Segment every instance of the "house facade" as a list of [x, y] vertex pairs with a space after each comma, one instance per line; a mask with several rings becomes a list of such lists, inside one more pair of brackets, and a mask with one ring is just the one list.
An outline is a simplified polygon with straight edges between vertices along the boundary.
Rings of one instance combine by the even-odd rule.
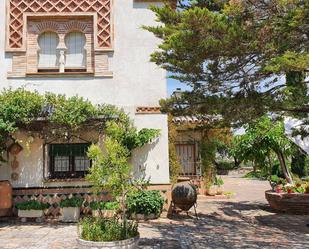
[[[160, 129], [161, 133], [157, 141], [133, 152], [132, 161], [136, 172], [143, 171], [146, 177], [150, 180], [151, 188], [166, 189], [169, 184], [167, 115], [161, 113], [158, 104], [159, 99], [166, 97], [166, 72], [148, 60], [159, 42], [152, 34], [142, 29], [141, 25], [155, 25], [154, 15], [148, 8], [150, 4], [162, 5], [161, 1], [134, 0], [3, 0], [0, 3], [0, 88], [23, 88], [41, 93], [51, 92], [68, 96], [81, 96], [95, 104], [111, 104], [123, 109], [132, 119], [137, 128], [151, 128]], [[91, 199], [91, 190], [89, 184], [82, 178], [90, 164], [85, 153], [89, 144], [98, 140], [97, 135], [88, 130], [78, 139], [69, 143], [62, 141], [50, 142], [38, 137], [31, 137], [22, 131], [15, 135], [18, 141], [30, 141], [28, 150], [21, 142], [22, 150], [15, 155], [8, 151], [8, 162], [0, 166], [0, 180], [9, 180], [13, 187], [15, 200], [37, 196], [41, 198], [59, 198], [59, 195], [79, 194]], [[58, 213], [56, 208], [53, 212]]]

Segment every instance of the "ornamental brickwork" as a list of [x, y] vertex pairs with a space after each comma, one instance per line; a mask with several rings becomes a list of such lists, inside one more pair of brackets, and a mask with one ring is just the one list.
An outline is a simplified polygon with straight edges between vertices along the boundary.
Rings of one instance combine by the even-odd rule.
[[112, 47], [111, 9], [111, 0], [8, 0], [7, 9], [7, 51], [21, 51], [25, 49], [26, 32], [25, 28], [27, 20], [27, 16], [31, 16], [47, 14], [55, 14], [57, 15], [62, 14], [68, 16], [73, 13], [78, 14], [92, 13], [95, 18], [96, 48], [107, 49]]

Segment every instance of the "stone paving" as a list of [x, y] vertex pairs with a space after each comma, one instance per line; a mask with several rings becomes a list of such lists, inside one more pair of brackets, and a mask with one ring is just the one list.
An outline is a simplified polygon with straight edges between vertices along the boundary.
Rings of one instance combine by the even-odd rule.
[[[152, 249], [204, 249], [211, 248], [222, 249], [242, 248], [289, 249], [302, 249], [309, 248], [309, 216], [299, 216], [274, 213], [268, 206], [264, 197], [264, 191], [269, 188], [267, 181], [248, 180], [237, 177], [224, 177], [226, 191], [232, 191], [236, 193], [233, 198], [222, 200], [199, 196], [198, 205], [198, 220], [183, 214], [179, 214], [171, 219], [163, 218], [155, 221], [139, 223], [141, 238], [139, 248]], [[76, 240], [77, 236], [77, 230], [76, 225], [72, 224], [67, 225], [61, 224], [50, 225], [46, 224], [16, 224], [12, 223], [0, 223], [0, 249], [73, 249], [77, 248]]]

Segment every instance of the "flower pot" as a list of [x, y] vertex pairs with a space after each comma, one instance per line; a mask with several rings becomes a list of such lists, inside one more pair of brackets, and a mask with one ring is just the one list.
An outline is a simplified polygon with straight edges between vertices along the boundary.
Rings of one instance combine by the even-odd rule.
[[266, 191], [265, 196], [270, 206], [274, 209], [278, 211], [283, 212], [295, 214], [308, 215], [309, 213], [309, 194], [291, 193], [292, 194], [286, 193], [278, 193], [270, 191]]
[[81, 249], [90, 249], [88, 248], [99, 249], [136, 249], [138, 245], [139, 240], [139, 236], [137, 236], [132, 238], [124, 240], [107, 242], [101, 242], [87, 241], [79, 238], [78, 240], [77, 238], [78, 248]]
[[64, 222], [77, 222], [79, 221], [80, 213], [80, 207], [64, 207], [61, 209], [61, 213], [62, 215], [61, 220]]
[[18, 210], [18, 217], [23, 218], [39, 218], [43, 217], [43, 210]]
[[210, 186], [207, 190], [207, 195], [214, 196], [217, 194], [217, 186], [213, 185], [214, 186]]
[[222, 186], [217, 186], [217, 195], [223, 195], [223, 193], [224, 191]]
[[3, 216], [10, 216], [12, 213], [12, 187], [9, 181], [0, 181], [0, 217]]

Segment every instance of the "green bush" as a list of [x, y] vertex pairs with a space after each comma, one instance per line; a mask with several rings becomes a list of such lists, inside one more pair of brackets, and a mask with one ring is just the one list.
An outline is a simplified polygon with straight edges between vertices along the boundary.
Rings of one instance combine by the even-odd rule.
[[119, 209], [119, 202], [110, 202], [98, 201], [100, 202], [95, 201], [90, 203], [90, 208], [93, 210], [115, 210]]
[[238, 168], [235, 164], [235, 162], [231, 161], [219, 161], [221, 162], [216, 162], [216, 169], [219, 170], [232, 170]]
[[260, 171], [252, 171], [243, 176], [243, 178], [256, 179], [266, 180], [268, 176], [268, 174], [266, 173], [264, 173]]
[[73, 198], [62, 200], [60, 203], [60, 207], [80, 207], [82, 205], [83, 201], [83, 199], [81, 198], [73, 197]]
[[50, 205], [48, 203], [44, 203], [37, 201], [36, 201], [32, 200], [34, 201], [30, 201], [22, 202], [18, 203], [15, 205], [17, 209], [22, 210], [43, 210], [49, 208]]
[[164, 200], [159, 191], [155, 190], [149, 190], [151, 191], [144, 190], [146, 191], [141, 191], [135, 192], [129, 195], [127, 199], [127, 206], [129, 214], [133, 214], [134, 213], [139, 214], [143, 214], [147, 215], [152, 214], [160, 214], [162, 210], [164, 202]]
[[220, 177], [216, 177], [215, 180], [214, 185], [221, 186], [225, 183], [224, 182], [222, 178]]
[[86, 217], [79, 223], [79, 227], [81, 230], [80, 238], [89, 241], [114, 241], [128, 239], [134, 237], [138, 235], [138, 226], [136, 222], [126, 222], [126, 230], [124, 227], [123, 222], [115, 218], [109, 219], [98, 218], [90, 217]]

